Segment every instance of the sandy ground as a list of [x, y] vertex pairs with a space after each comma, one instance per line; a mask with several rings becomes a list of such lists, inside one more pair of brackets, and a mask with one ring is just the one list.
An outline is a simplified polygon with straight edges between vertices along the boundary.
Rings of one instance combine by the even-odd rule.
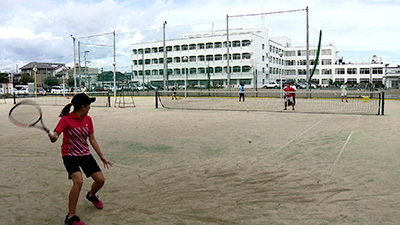
[[[106, 184], [98, 194], [105, 204], [104, 210], [97, 210], [84, 197], [91, 184], [91, 179], [85, 179], [77, 211], [82, 220], [89, 224], [277, 224], [398, 224], [400, 220], [400, 162], [398, 130], [400, 123], [400, 101], [386, 101], [385, 116], [374, 116], [263, 112], [206, 111], [154, 109], [154, 97], [136, 97], [136, 108], [107, 108], [93, 107], [90, 112], [95, 124], [95, 134], [106, 156], [115, 163], [114, 169], [104, 170]], [[6, 117], [12, 104], [0, 104], [0, 179], [0, 224], [62, 224], [67, 211], [68, 194], [71, 186], [61, 160], [60, 151], [61, 140], [52, 144], [43, 131], [35, 129], [24, 129], [12, 125]], [[45, 124], [52, 129], [57, 123], [60, 106], [43, 106]]]

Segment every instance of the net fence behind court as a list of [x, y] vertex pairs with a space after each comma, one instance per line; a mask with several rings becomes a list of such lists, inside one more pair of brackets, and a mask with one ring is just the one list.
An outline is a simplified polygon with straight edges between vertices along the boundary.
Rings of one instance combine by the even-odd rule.
[[[200, 90], [198, 91], [187, 91], [185, 96], [185, 91], [177, 91], [177, 96], [178, 100], [172, 100], [172, 91], [159, 91], [157, 92], [159, 102], [162, 107], [172, 109], [187, 109], [210, 110], [227, 110], [250, 111], [283, 111], [284, 107], [284, 95], [278, 90], [245, 91], [245, 101], [239, 102], [239, 91], [217, 91]], [[382, 92], [362, 92], [356, 91], [347, 93], [347, 103], [345, 99], [342, 100], [341, 92], [333, 91], [314, 90], [311, 92], [297, 90], [295, 100], [295, 111], [299, 112], [316, 113], [349, 114], [358, 114], [381, 115], [383, 97]], [[287, 110], [292, 112], [292, 107], [288, 105]]]
[[[23, 100], [28, 99], [32, 100], [40, 105], [56, 105], [63, 106], [70, 103], [73, 97], [74, 96], [69, 93], [65, 93], [65, 95], [61, 94], [54, 94], [50, 93], [43, 96], [41, 95], [16, 95], [15, 97], [16, 103], [18, 103]], [[109, 92], [84, 92], [90, 97], [96, 97], [96, 101], [90, 105], [93, 107], [109, 107], [110, 105], [110, 96]]]

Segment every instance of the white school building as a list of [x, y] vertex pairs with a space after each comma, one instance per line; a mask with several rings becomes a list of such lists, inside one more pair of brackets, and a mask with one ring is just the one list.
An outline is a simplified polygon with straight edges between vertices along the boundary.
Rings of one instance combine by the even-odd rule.
[[[292, 46], [290, 38], [286, 37], [270, 37], [266, 28], [257, 29], [233, 29], [229, 31], [229, 50], [230, 84], [236, 87], [242, 83], [248, 88], [262, 87], [264, 83], [294, 80], [298, 82], [306, 80], [306, 46]], [[227, 40], [226, 30], [216, 31], [197, 32], [185, 34], [182, 39], [166, 40], [168, 82], [169, 86], [184, 87], [185, 81], [189, 87], [204, 87], [208, 85], [219, 87], [226, 87], [228, 82], [227, 65]], [[376, 58], [371, 56], [371, 63], [356, 63], [346, 62], [336, 56], [338, 51], [334, 45], [321, 45], [321, 50], [317, 68], [312, 78], [313, 83], [323, 86], [328, 85], [330, 80], [335, 82], [369, 83], [370, 81], [376, 83], [384, 83], [385, 65]], [[164, 52], [162, 41], [131, 44], [132, 73], [133, 72], [132, 80], [139, 83], [149, 83], [162, 88], [164, 76]], [[309, 46], [309, 69], [312, 70], [316, 58], [317, 46]]]

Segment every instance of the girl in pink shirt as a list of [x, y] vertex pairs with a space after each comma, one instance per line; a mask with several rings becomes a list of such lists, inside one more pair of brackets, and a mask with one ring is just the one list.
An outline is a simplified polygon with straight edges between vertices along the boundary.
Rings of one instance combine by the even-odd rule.
[[[74, 96], [70, 104], [66, 105], [63, 109], [60, 115], [61, 118], [58, 124], [54, 130], [54, 134], [49, 136], [51, 142], [56, 142], [62, 132], [63, 134], [63, 142], [61, 148], [62, 158], [69, 177], [73, 181], [73, 185], [70, 191], [69, 198], [69, 211], [65, 219], [65, 224], [72, 225], [85, 225], [78, 216], [75, 215], [80, 192], [83, 184], [83, 178], [81, 168], [87, 177], [91, 177], [94, 181], [89, 191], [86, 196], [87, 199], [93, 203], [96, 208], [101, 209], [103, 208], [103, 204], [95, 194], [101, 189], [104, 184], [105, 180], [103, 173], [89, 150], [89, 146], [87, 141], [88, 137], [90, 143], [104, 164], [104, 167], [114, 166], [112, 165], [114, 164], [105, 158], [95, 138], [93, 125], [91, 117], [87, 115], [90, 109], [90, 104], [96, 100], [95, 98], [89, 98], [85, 93], [81, 93]], [[72, 104], [74, 107], [74, 111], [70, 113], [70, 111]]]

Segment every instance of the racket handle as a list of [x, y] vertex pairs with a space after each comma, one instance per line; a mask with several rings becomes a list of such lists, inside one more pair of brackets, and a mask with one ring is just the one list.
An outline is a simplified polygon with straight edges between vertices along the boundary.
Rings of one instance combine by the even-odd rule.
[[50, 130], [48, 132], [52, 137], [54, 134], [54, 132]]

